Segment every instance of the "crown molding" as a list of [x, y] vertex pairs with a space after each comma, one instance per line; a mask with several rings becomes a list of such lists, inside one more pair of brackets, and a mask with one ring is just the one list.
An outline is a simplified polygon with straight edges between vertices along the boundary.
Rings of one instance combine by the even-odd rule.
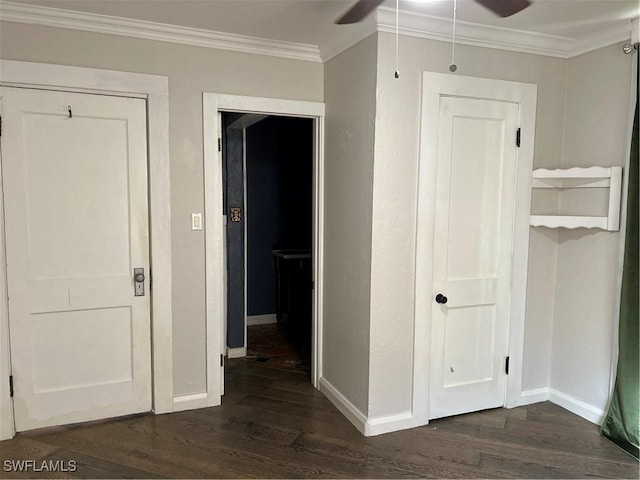
[[[631, 20], [620, 20], [608, 28], [599, 30], [579, 38], [572, 38], [493, 26], [461, 21], [456, 21], [456, 43], [563, 58], [569, 58], [620, 42], [630, 38], [632, 27]], [[433, 16], [414, 12], [399, 11], [399, 33], [403, 35], [451, 42], [452, 19]], [[395, 10], [387, 7], [380, 7], [377, 11], [377, 29], [382, 32], [395, 33], [396, 16]]]
[[[572, 39], [557, 36], [553, 36], [462, 21], [456, 21], [456, 43], [489, 48], [499, 49], [557, 57], [565, 57]], [[401, 11], [399, 15], [400, 34], [415, 37], [450, 42], [451, 40], [453, 23], [451, 19], [412, 12]], [[383, 7], [378, 9], [378, 30], [387, 33], [395, 33], [396, 14], [393, 9]]]
[[631, 38], [633, 21], [620, 21], [608, 28], [596, 31], [589, 35], [577, 38], [574, 42], [567, 58], [574, 57], [586, 53], [621, 42], [627, 41]]
[[337, 31], [338, 33], [330, 37], [320, 45], [320, 55], [324, 63], [328, 61], [364, 39], [377, 32], [378, 29], [375, 15], [370, 15], [362, 21], [355, 24], [341, 26]]
[[[326, 62], [375, 32], [395, 33], [395, 10], [387, 7], [378, 8], [376, 14], [357, 24], [342, 28], [319, 47], [315, 45], [282, 41], [132, 19], [17, 3], [0, 0], [0, 20], [124, 36], [158, 41], [314, 62]], [[572, 38], [485, 25], [462, 21], [456, 22], [456, 41], [461, 44], [563, 58], [569, 58], [630, 39], [633, 26], [630, 20], [620, 20], [607, 29], [601, 29], [580, 38]], [[399, 11], [399, 33], [403, 35], [447, 42], [451, 41], [452, 19], [413, 12]]]
[[0, 5], [0, 20], [14, 22], [116, 35], [209, 48], [235, 51], [239, 52], [315, 62], [322, 62], [319, 49], [316, 45], [288, 42], [220, 32], [119, 17], [24, 4], [2, 1]]

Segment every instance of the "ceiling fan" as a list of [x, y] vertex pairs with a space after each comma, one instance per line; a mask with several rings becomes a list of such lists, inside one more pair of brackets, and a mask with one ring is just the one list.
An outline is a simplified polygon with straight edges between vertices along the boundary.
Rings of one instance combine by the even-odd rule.
[[[528, 7], [532, 3], [528, 0], [474, 0], [484, 6], [498, 15], [502, 17], [508, 17]], [[359, 22], [380, 5], [385, 0], [358, 0], [351, 9], [335, 22], [337, 24], [350, 24]]]

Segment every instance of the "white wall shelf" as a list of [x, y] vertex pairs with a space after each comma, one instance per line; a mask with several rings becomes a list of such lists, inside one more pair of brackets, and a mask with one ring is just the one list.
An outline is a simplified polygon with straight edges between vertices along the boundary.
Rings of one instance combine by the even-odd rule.
[[584, 168], [556, 169], [534, 169], [532, 180], [532, 188], [552, 188], [556, 189], [591, 188], [609, 188], [608, 216], [581, 216], [559, 215], [531, 215], [530, 224], [534, 226], [541, 226], [551, 228], [597, 228], [610, 231], [619, 231], [620, 206], [622, 179], [622, 167], [618, 166], [610, 167], [599, 167], [595, 166]]

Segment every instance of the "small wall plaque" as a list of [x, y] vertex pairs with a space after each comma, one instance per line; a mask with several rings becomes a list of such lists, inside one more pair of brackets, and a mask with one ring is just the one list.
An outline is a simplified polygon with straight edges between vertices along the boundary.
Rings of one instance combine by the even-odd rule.
[[234, 222], [241, 222], [241, 208], [235, 207], [231, 208], [230, 207], [231, 217], [231, 221]]

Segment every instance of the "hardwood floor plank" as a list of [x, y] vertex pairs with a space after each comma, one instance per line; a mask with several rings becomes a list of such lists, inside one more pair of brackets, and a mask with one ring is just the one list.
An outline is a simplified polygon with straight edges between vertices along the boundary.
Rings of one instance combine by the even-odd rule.
[[545, 448], [551, 444], [555, 445], [554, 450], [586, 456], [591, 456], [598, 459], [620, 459], [617, 454], [604, 447], [607, 441], [600, 435], [598, 427], [594, 424], [590, 430], [572, 427], [558, 428], [555, 424], [527, 421], [509, 420], [502, 431], [485, 427], [481, 427], [478, 434], [478, 438], [497, 439], [508, 435], [511, 443], [524, 446]]
[[[206, 472], [208, 465], [226, 469], [234, 474], [225, 476], [244, 477], [246, 473], [252, 476], [257, 472], [271, 478], [297, 478], [301, 475], [305, 478], [322, 478], [339, 477], [338, 472], [326, 472], [319, 468], [314, 458], [296, 458], [296, 462], [291, 462], [286, 454], [294, 451], [285, 444], [276, 445], [253, 438], [246, 438], [243, 434], [225, 432], [221, 432], [201, 424], [168, 421], [163, 425], [163, 429], [154, 433], [154, 446], [161, 449], [170, 447], [183, 458], [187, 456]], [[138, 434], [152, 431], [140, 421], [127, 425], [119, 425], [119, 427], [129, 429]], [[212, 471], [212, 476], [219, 477], [220, 475]], [[200, 461], [207, 458], [206, 462]]]
[[[49, 441], [54, 442], [68, 450], [89, 456], [93, 456], [122, 465], [148, 472], [148, 477], [189, 478], [209, 478], [209, 474], [195, 467], [188, 457], [184, 458], [174, 453], [172, 448], [165, 452], [148, 444], [147, 440], [134, 436], [123, 441], [122, 437], [115, 436], [107, 429], [101, 428], [97, 430], [80, 430], [68, 432], [55, 438], [50, 438]], [[234, 477], [221, 470], [220, 477]]]
[[301, 430], [285, 427], [287, 426], [272, 426], [249, 419], [228, 415], [218, 416], [198, 410], [197, 411], [185, 412], [171, 416], [170, 421], [184, 425], [197, 431], [205, 429], [219, 433], [227, 433], [240, 435], [258, 441], [270, 443], [277, 445], [291, 445], [302, 432]]
[[61, 447], [49, 444], [36, 437], [32, 437], [24, 434], [20, 434], [10, 441], [4, 441], [0, 442], [0, 459], [22, 460], [26, 460], [30, 459], [37, 460], [41, 459], [51, 454]]
[[407, 452], [397, 448], [392, 450], [377, 445], [375, 440], [367, 444], [355, 444], [338, 439], [310, 434], [304, 434], [296, 440], [296, 445], [302, 448], [338, 458], [345, 462], [354, 462], [363, 463], [374, 467], [382, 472], [386, 478], [395, 478], [402, 476], [410, 476], [420, 478], [473, 478], [477, 470], [473, 464], [479, 464], [480, 457], [470, 459], [470, 463], [465, 464], [466, 459], [459, 458], [453, 459], [446, 459], [440, 455], [434, 456]]
[[94, 456], [81, 454], [76, 451], [72, 451], [61, 449], [54, 454], [47, 457], [48, 460], [66, 462], [64, 463], [67, 467], [72, 459], [76, 464], [77, 470], [73, 472], [66, 472], [59, 476], [52, 476], [48, 478], [62, 478], [85, 479], [101, 478], [116, 479], [149, 478], [166, 478], [161, 476], [151, 474], [150, 472], [107, 460]]
[[325, 405], [325, 408], [319, 408], [313, 409], [295, 403], [284, 401], [279, 401], [267, 396], [248, 395], [237, 404], [263, 410], [266, 415], [270, 411], [278, 411], [285, 410], [289, 414], [312, 418], [320, 421], [332, 423], [344, 423], [344, 418], [337, 409], [332, 409]]
[[226, 392], [222, 406], [164, 415], [141, 415], [18, 434], [14, 439], [0, 443], [0, 460], [76, 460], [79, 471], [46, 474], [30, 472], [0, 472], [2, 478], [592, 478], [638, 478], [638, 463], [600, 436], [598, 427], [549, 402], [511, 409], [496, 409], [432, 421], [428, 426], [368, 438], [362, 436], [323, 395], [312, 387], [307, 376], [293, 369], [264, 368], [257, 362], [235, 359], [228, 362]]
[[[500, 434], [494, 431], [492, 436], [485, 435], [473, 436], [456, 433], [451, 434], [443, 429], [435, 430], [431, 432], [426, 431], [422, 428], [414, 429], [416, 435], [438, 437], [431, 440], [441, 448], [448, 444], [454, 448], [468, 449], [510, 460], [519, 461], [565, 471], [568, 478], [572, 477], [571, 471], [578, 477], [595, 476], [609, 476], [613, 478], [636, 478], [638, 473], [638, 466], [629, 463], [627, 459], [615, 454], [609, 449], [610, 453], [616, 457], [615, 461], [604, 460], [601, 456], [597, 457], [592, 456], [587, 453], [579, 454], [572, 452], [567, 452], [558, 448], [556, 443], [549, 442], [545, 445], [523, 444], [517, 441], [507, 432]], [[511, 475], [518, 476], [517, 469]], [[481, 469], [487, 469], [480, 464]], [[482, 426], [480, 430], [488, 428]]]
[[593, 424], [578, 416], [571, 414], [565, 409], [549, 402], [544, 402], [530, 405], [526, 408], [527, 413], [527, 419], [538, 422], [577, 428], [589, 431], [593, 430]]
[[310, 409], [315, 412], [323, 411], [331, 414], [338, 413], [337, 409], [321, 394], [317, 395], [309, 395], [276, 389], [270, 387], [259, 389], [246, 389], [247, 397], [258, 397], [261, 399], [268, 399], [269, 401], [265, 403], [265, 408], [268, 408], [267, 405], [275, 404], [280, 405], [281, 403], [285, 404], [296, 411], [303, 411], [308, 412]]
[[[175, 421], [169, 428], [166, 424], [164, 430], [186, 442], [192, 450], [192, 454], [206, 451], [209, 459], [218, 465], [239, 471], [241, 476], [246, 472], [260, 472], [264, 475], [273, 478], [299, 478], [301, 474], [305, 478], [334, 478], [342, 477], [339, 471], [325, 470], [315, 455], [295, 455], [296, 451], [287, 443], [274, 443], [271, 437], [266, 441], [238, 432], [218, 431], [213, 427], [200, 423]], [[130, 426], [137, 431], [144, 427], [139, 423]], [[165, 441], [167, 434], [161, 433], [159, 441]]]
[[493, 472], [505, 475], [510, 478], [543, 478], [547, 479], [566, 478], [583, 478], [583, 475], [577, 473], [570, 470], [569, 471], [560, 468], [539, 463], [533, 463], [511, 458], [506, 458], [502, 456], [482, 453], [480, 468], [484, 471]]
[[219, 409], [213, 409], [211, 415], [226, 417], [227, 416], [233, 416], [257, 422], [273, 427], [285, 425], [290, 428], [294, 428], [302, 432], [317, 433], [338, 436], [347, 440], [358, 442], [366, 442], [370, 439], [365, 438], [347, 419], [340, 423], [329, 423], [310, 416], [306, 417], [297, 415], [293, 415], [283, 410], [279, 411], [271, 410], [265, 415], [264, 411], [250, 406], [240, 405], [231, 405], [223, 406]]

